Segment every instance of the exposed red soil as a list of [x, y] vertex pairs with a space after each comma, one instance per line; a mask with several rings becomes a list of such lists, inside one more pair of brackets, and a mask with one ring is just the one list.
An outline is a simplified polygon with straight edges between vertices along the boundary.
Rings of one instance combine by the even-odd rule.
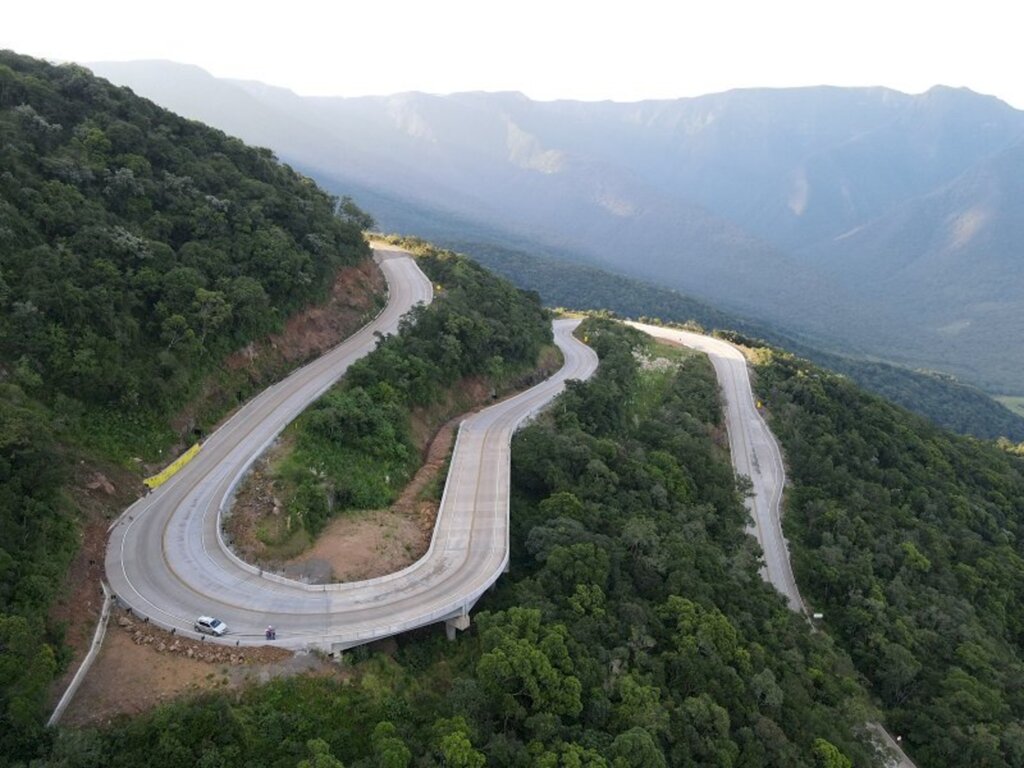
[[200, 388], [200, 394], [171, 420], [173, 430], [182, 436], [182, 442], [170, 453], [175, 456], [192, 442], [194, 428], [212, 413], [218, 414], [218, 423], [228, 418], [236, 405], [238, 390], [254, 394], [301, 365], [314, 359], [338, 344], [368, 322], [386, 295], [386, 281], [378, 266], [370, 259], [360, 264], [340, 270], [325, 303], [294, 313], [286, 322], [282, 331], [250, 344], [229, 356], [222, 366], [231, 384], [226, 390], [224, 374], [210, 375]]
[[70, 490], [73, 502], [80, 512], [80, 547], [68, 570], [62, 595], [51, 608], [49, 615], [54, 625], [66, 627], [65, 642], [73, 654], [73, 661], [63, 675], [54, 682], [53, 691], [54, 704], [70, 682], [90, 645], [104, 600], [100, 583], [103, 577], [108, 525], [115, 517], [141, 495], [143, 487], [137, 475], [114, 465], [105, 465], [101, 468], [80, 463], [75, 465]]
[[[274, 483], [274, 465], [291, 450], [288, 444], [278, 444], [254, 465], [254, 469], [242, 483], [225, 524], [232, 548], [245, 560], [310, 583], [322, 583], [355, 581], [393, 573], [411, 564], [424, 555], [429, 545], [439, 505], [439, 499], [424, 498], [424, 488], [440, 480], [451, 452], [456, 427], [461, 420], [492, 402], [498, 394], [486, 379], [471, 376], [458, 382], [441, 401], [428, 408], [416, 408], [411, 415], [412, 439], [423, 458], [423, 464], [392, 506], [381, 510], [349, 511], [331, 520], [317, 539], [302, 553], [283, 560], [272, 557], [270, 548], [259, 539], [258, 532], [267, 521], [283, 514], [283, 506]], [[508, 385], [500, 394], [509, 395], [527, 388], [549, 376], [561, 363], [560, 353], [553, 347], [543, 354], [536, 368]]]
[[456, 429], [463, 416], [459, 416], [443, 425], [436, 433], [428, 448], [426, 460], [397, 500], [389, 509], [358, 513], [348, 513], [332, 520], [307, 552], [289, 561], [284, 568], [285, 572], [297, 576], [307, 576], [318, 573], [329, 574], [331, 581], [344, 582], [372, 578], [395, 572], [413, 563], [425, 554], [429, 546], [440, 500], [433, 498], [423, 498], [424, 491], [444, 471], [453, 446]]

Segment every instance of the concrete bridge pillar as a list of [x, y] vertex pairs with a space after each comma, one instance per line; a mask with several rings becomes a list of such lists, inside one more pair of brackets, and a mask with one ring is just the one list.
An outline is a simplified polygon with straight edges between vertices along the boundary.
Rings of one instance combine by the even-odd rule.
[[465, 630], [469, 628], [470, 624], [470, 618], [468, 613], [447, 620], [445, 623], [447, 637], [449, 641], [455, 641], [457, 630]]

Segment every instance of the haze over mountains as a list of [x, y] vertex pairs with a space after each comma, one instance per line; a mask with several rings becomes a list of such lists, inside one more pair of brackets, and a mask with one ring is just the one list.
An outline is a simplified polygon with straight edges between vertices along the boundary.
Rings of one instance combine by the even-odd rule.
[[198, 68], [163, 61], [91, 65], [94, 71], [170, 108], [272, 149], [334, 190], [354, 195], [385, 228], [439, 238], [527, 244], [684, 291], [733, 311], [765, 319], [807, 340], [836, 350], [946, 371], [998, 393], [1024, 394], [1019, 375], [1024, 361], [1024, 271], [1019, 247], [1024, 226], [1024, 114], [991, 97], [940, 86], [916, 97], [882, 88], [818, 88], [736, 91], [688, 99], [631, 103], [535, 102], [517, 93], [410, 94], [356, 98], [305, 98], [264, 84], [216, 79]]

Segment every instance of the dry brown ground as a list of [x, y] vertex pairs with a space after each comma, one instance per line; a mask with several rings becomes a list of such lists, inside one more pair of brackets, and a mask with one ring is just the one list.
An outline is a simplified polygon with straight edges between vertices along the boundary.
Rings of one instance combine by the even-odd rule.
[[[66, 643], [73, 657], [68, 669], [51, 687], [51, 701], [54, 706], [82, 662], [92, 639], [102, 602], [100, 583], [103, 575], [108, 525], [121, 511], [135, 501], [144, 491], [139, 475], [117, 465], [76, 463], [68, 490], [78, 510], [81, 545], [68, 571], [60, 597], [49, 612], [52, 623], [66, 628]], [[282, 332], [250, 345], [230, 357], [225, 365], [232, 370], [244, 369], [254, 382], [280, 379], [289, 370], [334, 346], [363, 325], [374, 304], [374, 296], [385, 293], [383, 274], [371, 260], [362, 264], [340, 270], [326, 303], [292, 315]], [[89, 699], [82, 692], [89, 686], [94, 696], [108, 695], [112, 701], [119, 698], [156, 703], [156, 690], [145, 684], [136, 689], [122, 687], [136, 675], [145, 675], [149, 659], [128, 653], [118, 679], [110, 669], [98, 672], [100, 661], [87, 676], [73, 706]], [[198, 399], [174, 418], [172, 426], [184, 436], [178, 449], [188, 444], [197, 413], [216, 409], [216, 403], [234, 394], [217, 391], [211, 376]], [[166, 661], [167, 671], [188, 659], [173, 657]], [[168, 682], [161, 695], [170, 695], [174, 676], [168, 671]], [[110, 629], [102, 655], [109, 656], [106, 646], [118, 633]], [[191, 684], [185, 672], [178, 690], [183, 691]], [[160, 469], [146, 466], [147, 473]]]
[[264, 647], [239, 649], [172, 636], [166, 632], [134, 621], [122, 612], [115, 612], [100, 654], [64, 716], [62, 724], [73, 726], [106, 725], [119, 715], [135, 715], [149, 710], [168, 700], [181, 696], [217, 690], [236, 689], [249, 684], [266, 682], [275, 678], [300, 674], [343, 676], [347, 674], [343, 668], [312, 655], [292, 653], [283, 649]]
[[67, 573], [61, 596], [50, 609], [51, 622], [66, 628], [65, 642], [73, 652], [73, 661], [63, 675], [55, 681], [51, 692], [54, 705], [70, 682], [90, 645], [104, 600], [100, 584], [103, 574], [107, 537], [107, 527], [112, 519], [141, 495], [143, 487], [137, 475], [111, 464], [99, 468], [78, 463], [74, 468], [71, 490], [73, 500], [80, 513], [80, 547]]
[[[310, 583], [354, 581], [392, 573], [419, 559], [428, 548], [439, 501], [424, 492], [432, 483], [443, 483], [442, 474], [451, 451], [457, 426], [465, 414], [450, 420], [430, 435], [421, 415], [414, 418], [415, 440], [426, 440], [423, 464], [392, 506], [386, 509], [348, 512], [331, 520], [316, 540], [292, 539], [285, 546], [269, 547], [259, 537], [260, 527], [277, 522], [283, 514], [281, 502], [275, 492], [272, 467], [291, 450], [291, 442], [287, 436], [277, 443], [257, 463], [240, 488], [225, 524], [228, 539], [237, 554], [248, 561]], [[295, 556], [280, 556], [289, 547], [302, 548]]]
[[372, 578], [397, 571], [411, 564], [424, 555], [429, 545], [440, 500], [422, 497], [424, 490], [437, 479], [444, 469], [452, 448], [456, 429], [463, 415], [448, 422], [439, 429], [430, 443], [426, 460], [391, 509], [346, 514], [331, 521], [309, 550], [285, 564], [284, 572], [294, 578], [309, 578], [314, 581], [318, 576], [328, 576], [324, 581], [346, 582]]

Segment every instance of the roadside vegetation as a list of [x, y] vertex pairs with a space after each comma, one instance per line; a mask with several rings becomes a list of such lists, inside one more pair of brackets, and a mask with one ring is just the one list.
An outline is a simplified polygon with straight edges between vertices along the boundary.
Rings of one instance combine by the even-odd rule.
[[536, 295], [520, 291], [466, 258], [416, 243], [418, 265], [435, 285], [435, 302], [416, 309], [403, 320], [399, 333], [382, 340], [375, 351], [352, 366], [343, 380], [314, 404], [285, 431], [284, 444], [288, 446], [270, 470], [274, 491], [283, 503], [274, 529], [264, 526], [265, 543], [291, 551], [288, 541], [306, 541], [318, 535], [331, 517], [343, 511], [378, 509], [390, 505], [423, 461], [422, 446], [415, 438], [413, 420], [427, 438], [445, 421], [477, 405], [470, 391], [489, 399], [548, 373], [535, 371], [540, 357], [552, 342], [549, 313], [541, 307]]
[[869, 752], [851, 735], [865, 718], [865, 701], [849, 660], [784, 606], [782, 598], [759, 578], [757, 544], [744, 532], [746, 514], [721, 437], [722, 417], [713, 370], [705, 357], [663, 351], [639, 334], [616, 323], [591, 319], [581, 329], [603, 358], [600, 370], [590, 383], [575, 383], [541, 420], [518, 433], [513, 446], [512, 568], [479, 605], [471, 629], [450, 644], [436, 627], [402, 636], [391, 653], [359, 648], [345, 655], [355, 674], [348, 684], [310, 678], [277, 682], [236, 695], [217, 695], [177, 703], [105, 730], [61, 731], [47, 765], [219, 764], [390, 766], [571, 766], [635, 768], [681, 765], [848, 767], [870, 763]]
[[825, 614], [828, 629], [846, 649], [884, 707], [889, 728], [902, 736], [910, 754], [923, 765], [1004, 767], [1024, 765], [1024, 698], [1021, 685], [1024, 673], [1024, 459], [988, 443], [953, 435], [858, 389], [848, 381], [780, 350], [757, 348], [755, 354], [758, 392], [771, 413], [770, 423], [783, 444], [792, 483], [784, 519], [797, 577], [805, 596]]
[[[42, 727], [50, 683], [69, 661], [64, 628], [48, 616], [81, 542], [81, 517], [68, 483], [93, 463], [111, 462], [140, 471], [133, 458], [156, 462], [172, 445], [192, 441], [192, 429], [213, 422], [279, 369], [220, 370], [229, 354], [279, 329], [293, 311], [326, 298], [340, 268], [364, 263], [370, 253], [360, 233], [366, 216], [345, 201], [337, 201], [264, 151], [164, 110], [73, 65], [57, 66], [0, 51], [0, 755], [11, 762], [32, 757], [46, 742]], [[187, 406], [196, 412], [182, 433], [172, 427], [172, 418]]]

